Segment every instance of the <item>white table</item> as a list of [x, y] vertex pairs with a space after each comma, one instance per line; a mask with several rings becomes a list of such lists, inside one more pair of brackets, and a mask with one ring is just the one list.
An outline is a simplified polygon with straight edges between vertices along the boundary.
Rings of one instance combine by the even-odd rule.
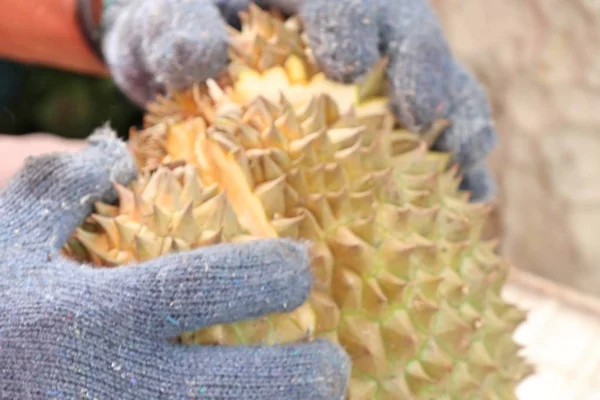
[[537, 373], [522, 383], [517, 394], [519, 400], [600, 400], [600, 299], [593, 298], [516, 269], [514, 269], [504, 293], [504, 297], [529, 311], [528, 320], [516, 331], [515, 340], [525, 346], [523, 353], [536, 367]]

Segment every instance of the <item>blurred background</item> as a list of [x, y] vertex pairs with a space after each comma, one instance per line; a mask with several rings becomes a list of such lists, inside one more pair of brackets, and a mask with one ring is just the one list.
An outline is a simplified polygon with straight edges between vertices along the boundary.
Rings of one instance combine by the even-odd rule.
[[499, 194], [492, 228], [502, 241], [500, 250], [514, 265], [512, 279], [505, 289], [505, 296], [529, 311], [528, 321], [516, 332], [516, 340], [524, 346], [524, 355], [535, 364], [537, 373], [521, 385], [518, 395], [519, 400], [600, 400], [600, 177], [600, 0], [430, 0], [436, 9], [455, 54], [471, 68], [487, 89], [500, 137], [499, 143], [490, 160], [499, 185]]
[[69, 138], [85, 138], [97, 126], [109, 121], [122, 137], [127, 137], [130, 126], [140, 125], [142, 113], [125, 98], [110, 79], [93, 77], [36, 66], [22, 65], [6, 60], [0, 59], [0, 78], [2, 82], [0, 86], [0, 133], [18, 135], [34, 132], [47, 132]]
[[491, 159], [500, 187], [496, 225], [502, 238], [502, 252], [521, 268], [552, 279], [596, 296], [600, 295], [600, 0], [431, 0], [439, 14], [450, 42], [457, 55], [470, 66], [487, 88], [500, 136], [499, 145]]

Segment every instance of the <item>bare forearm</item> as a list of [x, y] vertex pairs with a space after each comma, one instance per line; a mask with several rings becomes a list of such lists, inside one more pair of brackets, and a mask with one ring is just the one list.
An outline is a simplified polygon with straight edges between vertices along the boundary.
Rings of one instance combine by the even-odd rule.
[[106, 75], [106, 69], [89, 48], [79, 30], [76, 17], [76, 0], [0, 0], [0, 13], [2, 20], [0, 24], [0, 57], [26, 63], [38, 64], [85, 73]]
[[0, 188], [22, 167], [23, 163], [27, 157], [52, 152], [75, 151], [82, 148], [85, 144], [85, 140], [70, 140], [44, 133], [38, 133], [22, 136], [10, 136], [0, 134]]

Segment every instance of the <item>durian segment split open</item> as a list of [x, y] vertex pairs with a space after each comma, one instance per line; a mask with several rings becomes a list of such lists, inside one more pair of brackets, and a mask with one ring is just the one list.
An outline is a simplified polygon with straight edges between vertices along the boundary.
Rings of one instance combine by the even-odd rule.
[[232, 47], [232, 67], [226, 77], [154, 103], [145, 130], [132, 132], [133, 150], [144, 172], [129, 188], [118, 187], [119, 205], [98, 204], [94, 215], [75, 234], [66, 251], [73, 256], [111, 267], [216, 243], [252, 240], [263, 237], [287, 237], [310, 240], [315, 284], [308, 302], [292, 312], [186, 333], [181, 339], [188, 343], [234, 344], [281, 343], [324, 337], [341, 344], [348, 351], [353, 363], [348, 399], [515, 399], [515, 387], [530, 371], [511, 335], [524, 318], [524, 313], [501, 299], [500, 292], [510, 266], [495, 253], [495, 243], [480, 239], [490, 207], [468, 202], [467, 194], [460, 191], [456, 168], [448, 168], [449, 155], [431, 152], [422, 138], [399, 128], [387, 107], [382, 81], [384, 64], [379, 64], [362, 85], [344, 85], [329, 81], [319, 72], [306, 49], [297, 19], [283, 22], [253, 6], [244, 17], [245, 26]]

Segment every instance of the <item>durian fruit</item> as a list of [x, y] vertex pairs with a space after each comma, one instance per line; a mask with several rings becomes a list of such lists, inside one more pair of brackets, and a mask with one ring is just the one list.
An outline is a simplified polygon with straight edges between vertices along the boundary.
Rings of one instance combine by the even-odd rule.
[[95, 213], [75, 232], [65, 251], [68, 255], [110, 268], [171, 253], [218, 243], [282, 237], [310, 240], [315, 285], [308, 301], [293, 312], [190, 332], [181, 337], [182, 342], [225, 345], [286, 343], [323, 337], [342, 344], [352, 359], [352, 373], [347, 398], [353, 400], [373, 399], [514, 400], [516, 385], [533, 371], [519, 353], [520, 349], [511, 336], [526, 315], [499, 295], [510, 266], [495, 253], [495, 243], [480, 238], [490, 207], [468, 202], [468, 193], [460, 192], [456, 168], [449, 166], [450, 155], [430, 151], [423, 138], [400, 128], [386, 105], [384, 62], [378, 64], [360, 84], [341, 84], [328, 81], [312, 59], [298, 18], [284, 19], [253, 6], [242, 16], [243, 30], [232, 33], [231, 67], [225, 76], [159, 100], [151, 106], [143, 131], [132, 131], [132, 148], [143, 174], [130, 187], [117, 186], [119, 201], [117, 205], [97, 203]]

